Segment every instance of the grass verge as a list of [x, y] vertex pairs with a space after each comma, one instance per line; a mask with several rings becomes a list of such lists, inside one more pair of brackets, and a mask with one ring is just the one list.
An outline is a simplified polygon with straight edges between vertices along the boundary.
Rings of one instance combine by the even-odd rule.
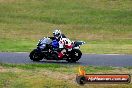
[[[93, 88], [125, 88], [123, 87], [128, 88], [132, 87], [132, 84], [112, 84], [90, 84], [82, 86], [78, 85], [75, 81], [76, 74], [78, 73], [78, 69], [79, 65], [68, 65], [50, 64], [23, 64], [19, 65], [15, 64], [0, 64], [0, 87], [3, 88], [3, 87], [10, 88], [46, 88], [88, 88], [86, 87]], [[86, 70], [87, 73], [92, 74], [90, 73], [94, 74], [98, 73], [103, 74], [101, 73], [106, 74], [112, 73], [119, 74], [123, 73], [126, 74], [132, 74], [132, 70], [131, 67], [124, 67], [120, 68], [116, 67], [104, 67], [98, 66], [100, 67], [94, 66], [86, 66], [85, 70]], [[55, 69], [52, 69], [53, 68]]]

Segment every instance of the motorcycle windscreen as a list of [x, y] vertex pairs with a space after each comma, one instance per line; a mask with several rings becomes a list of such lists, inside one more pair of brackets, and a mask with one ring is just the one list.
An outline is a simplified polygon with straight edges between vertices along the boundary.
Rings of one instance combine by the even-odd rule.
[[52, 40], [49, 38], [44, 38], [40, 40], [38, 44], [38, 46], [41, 46], [45, 44], [51, 44]]

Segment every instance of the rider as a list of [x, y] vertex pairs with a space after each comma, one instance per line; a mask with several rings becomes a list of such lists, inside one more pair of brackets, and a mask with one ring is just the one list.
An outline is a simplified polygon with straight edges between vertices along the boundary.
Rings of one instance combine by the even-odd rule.
[[53, 34], [54, 38], [58, 40], [59, 42], [61, 38], [65, 38], [67, 37], [63, 34], [62, 34], [60, 30], [56, 29], [53, 31]]
[[68, 44], [69, 39], [67, 38], [66, 37], [64, 34], [62, 34], [60, 30], [57, 29], [53, 31], [53, 37], [54, 35], [53, 40], [57, 40], [59, 44], [58, 43], [59, 47], [58, 45], [59, 50], [58, 53], [59, 51], [58, 56], [60, 58], [62, 58], [64, 53], [67, 51], [64, 49], [64, 45]]

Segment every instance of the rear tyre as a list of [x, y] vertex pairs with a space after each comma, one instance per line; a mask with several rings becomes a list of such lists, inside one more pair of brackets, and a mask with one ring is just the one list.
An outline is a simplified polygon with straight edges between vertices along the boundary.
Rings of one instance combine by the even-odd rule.
[[30, 54], [29, 56], [31, 60], [35, 61], [39, 61], [43, 59], [43, 58], [39, 52], [38, 53], [37, 49], [34, 49]]
[[80, 59], [82, 55], [82, 52], [78, 49], [73, 49], [71, 52], [70, 58], [67, 59], [68, 62], [73, 63], [74, 63]]

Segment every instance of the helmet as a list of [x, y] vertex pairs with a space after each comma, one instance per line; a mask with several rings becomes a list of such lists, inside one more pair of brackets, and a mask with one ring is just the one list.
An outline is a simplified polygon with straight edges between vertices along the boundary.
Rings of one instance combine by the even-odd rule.
[[59, 30], [54, 30], [53, 32], [53, 36], [58, 39], [61, 35], [61, 31]]

